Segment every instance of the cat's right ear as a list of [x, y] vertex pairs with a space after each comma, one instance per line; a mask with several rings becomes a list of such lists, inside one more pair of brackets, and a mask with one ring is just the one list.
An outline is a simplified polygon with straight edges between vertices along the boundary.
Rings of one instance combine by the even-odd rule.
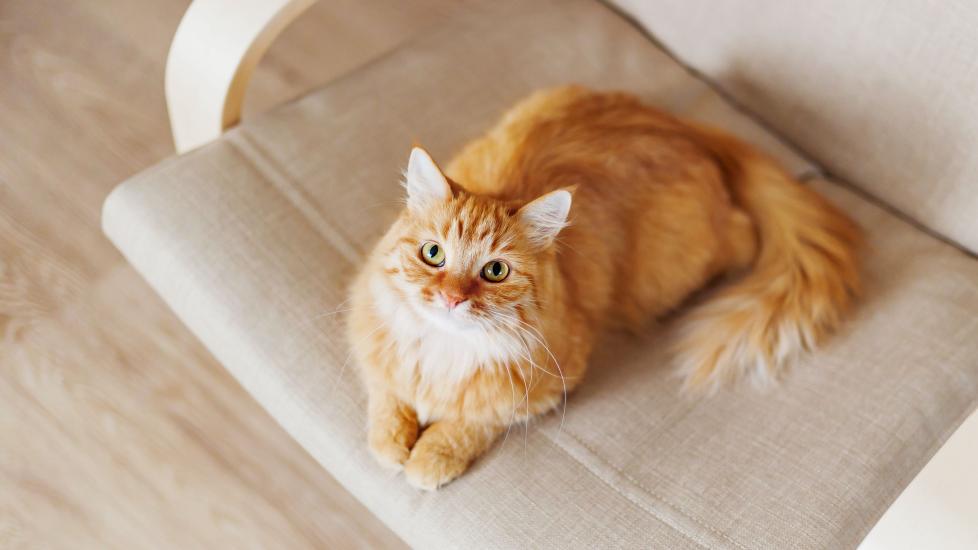
[[405, 185], [407, 192], [407, 205], [413, 210], [420, 211], [435, 202], [448, 200], [452, 195], [451, 186], [437, 165], [426, 151], [419, 147], [414, 147], [411, 152], [407, 169], [405, 173]]
[[574, 186], [550, 192], [524, 205], [518, 212], [519, 216], [527, 230], [527, 235], [532, 243], [541, 247], [549, 246], [554, 240], [559, 232], [568, 225], [567, 219], [571, 208]]

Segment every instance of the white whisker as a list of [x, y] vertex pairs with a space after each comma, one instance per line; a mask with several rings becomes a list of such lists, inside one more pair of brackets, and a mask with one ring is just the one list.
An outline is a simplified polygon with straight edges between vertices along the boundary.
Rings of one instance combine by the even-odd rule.
[[[542, 337], [543, 335], [533, 326], [516, 317], [509, 316], [500, 313], [499, 316], [510, 321], [517, 323], [513, 328], [520, 329], [523, 333], [537, 341], [537, 343], [545, 349], [554, 363], [557, 369], [561, 380], [563, 393], [561, 421], [558, 430], [557, 438], [561, 434], [566, 415], [567, 395], [567, 388], [566, 381], [561, 368], [559, 362]], [[534, 331], [539, 337], [533, 334]]]
[[[506, 442], [511, 431], [513, 423], [515, 422], [517, 405], [516, 402], [516, 398], [515, 385], [512, 378], [512, 371], [507, 369], [507, 373], [511, 388], [513, 408], [510, 420], [504, 437], [497, 450], [497, 454], [502, 452], [502, 449]], [[490, 340], [489, 334], [485, 327], [479, 325], [480, 330], [482, 331], [487, 341]]]
[[346, 312], [351, 311], [355, 308], [349, 307], [351, 308], [344, 308], [331, 311], [320, 314], [313, 317], [309, 319], [309, 322], [330, 316]]
[[339, 372], [334, 380], [333, 386], [338, 388], [339, 382], [344, 374], [345, 369], [351, 358], [356, 348], [363, 344], [365, 340], [381, 329], [388, 326], [385, 322], [381, 321], [377, 326], [361, 338], [354, 344], [350, 346], [350, 350], [346, 356]]

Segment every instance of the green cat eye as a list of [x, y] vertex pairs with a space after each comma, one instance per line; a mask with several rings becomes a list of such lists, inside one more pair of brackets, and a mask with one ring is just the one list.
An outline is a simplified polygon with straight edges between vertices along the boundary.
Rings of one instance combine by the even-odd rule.
[[509, 266], [505, 262], [498, 260], [494, 260], [486, 263], [482, 270], [482, 275], [485, 280], [492, 282], [500, 282], [507, 278], [510, 270]]
[[420, 255], [423, 261], [431, 266], [440, 267], [444, 265], [446, 256], [442, 247], [437, 243], [429, 241], [423, 244], [420, 251]]

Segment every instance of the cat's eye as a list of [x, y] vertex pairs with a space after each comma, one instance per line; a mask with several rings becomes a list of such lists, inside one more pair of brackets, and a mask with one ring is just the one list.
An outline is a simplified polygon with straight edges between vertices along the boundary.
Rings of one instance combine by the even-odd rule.
[[426, 263], [432, 266], [439, 267], [444, 266], [446, 256], [442, 246], [434, 242], [430, 241], [423, 243], [420, 252], [421, 259]]
[[482, 277], [488, 281], [493, 282], [500, 282], [507, 278], [510, 271], [508, 264], [499, 260], [494, 260], [486, 263], [482, 270]]

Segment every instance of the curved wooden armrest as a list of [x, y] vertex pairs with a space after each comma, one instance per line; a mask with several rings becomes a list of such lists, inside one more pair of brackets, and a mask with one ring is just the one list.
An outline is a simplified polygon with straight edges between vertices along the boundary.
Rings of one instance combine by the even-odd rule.
[[940, 548], [944, 550], [962, 550], [978, 548], [978, 478], [973, 471], [978, 454], [978, 411], [974, 411], [957, 429], [884, 514], [862, 543], [859, 550], [908, 550], [920, 548]]
[[262, 56], [280, 32], [316, 0], [194, 0], [181, 20], [169, 51], [165, 79], [165, 91], [172, 132], [177, 152], [185, 152], [219, 137], [223, 131], [239, 122], [245, 92], [252, 73]]

